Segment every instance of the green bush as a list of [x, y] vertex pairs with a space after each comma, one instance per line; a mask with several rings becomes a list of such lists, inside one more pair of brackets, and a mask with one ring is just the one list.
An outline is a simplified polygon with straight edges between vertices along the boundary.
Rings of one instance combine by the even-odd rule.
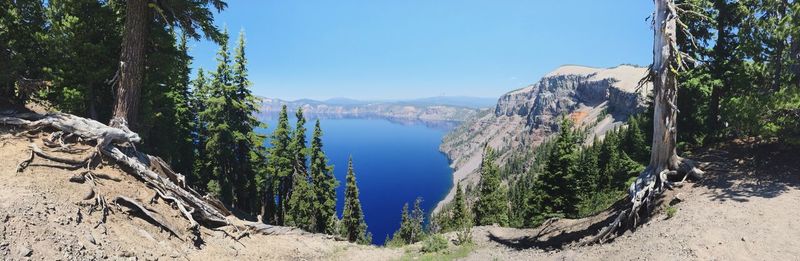
[[448, 241], [440, 234], [435, 234], [428, 237], [423, 241], [423, 245], [421, 251], [425, 253], [431, 253], [440, 251], [446, 249], [448, 246]]
[[463, 245], [472, 243], [472, 238], [471, 225], [467, 225], [469, 226], [465, 226], [458, 231], [456, 235], [457, 235], [456, 245]]
[[667, 220], [675, 216], [677, 212], [677, 208], [676, 208], [673, 206], [668, 206], [666, 209]]

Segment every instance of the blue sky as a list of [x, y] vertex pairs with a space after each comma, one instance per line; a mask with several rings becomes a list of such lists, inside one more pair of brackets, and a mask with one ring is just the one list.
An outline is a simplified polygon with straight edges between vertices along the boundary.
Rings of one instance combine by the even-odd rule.
[[[534, 82], [544, 74], [564, 64], [577, 64], [598, 67], [610, 67], [624, 63], [648, 65], [652, 58], [652, 33], [646, 18], [652, 13], [653, 3], [648, 0], [561, 0], [557, 1], [449, 0], [229, 0], [227, 9], [216, 15], [216, 24], [227, 27], [233, 36], [232, 44], [240, 29], [246, 32], [250, 79], [257, 95], [287, 99], [345, 97], [361, 99], [404, 99], [444, 95], [457, 96], [497, 97], [506, 92]], [[193, 67], [216, 68], [215, 54], [218, 47], [209, 41], [192, 42], [190, 54], [195, 58]]]

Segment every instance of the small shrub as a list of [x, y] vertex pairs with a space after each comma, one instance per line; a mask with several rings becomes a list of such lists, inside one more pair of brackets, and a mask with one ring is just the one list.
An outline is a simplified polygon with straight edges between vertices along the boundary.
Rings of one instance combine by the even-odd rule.
[[464, 226], [464, 228], [460, 229], [457, 233], [456, 245], [463, 245], [467, 244], [472, 243], [472, 239], [471, 226]]
[[448, 241], [440, 234], [433, 234], [425, 239], [423, 242], [423, 245], [421, 249], [422, 252], [429, 253], [437, 252], [446, 249], [448, 246]]
[[674, 217], [677, 212], [677, 208], [676, 208], [673, 206], [668, 206], [666, 209], [667, 220], [673, 217]]

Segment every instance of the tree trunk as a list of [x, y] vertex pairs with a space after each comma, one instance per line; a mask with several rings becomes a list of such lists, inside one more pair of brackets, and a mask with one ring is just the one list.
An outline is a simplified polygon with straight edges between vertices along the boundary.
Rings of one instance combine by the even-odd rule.
[[654, 94], [653, 137], [650, 163], [631, 185], [629, 189], [629, 205], [618, 212], [614, 221], [603, 229], [595, 236], [582, 244], [589, 244], [602, 241], [619, 229], [623, 229], [622, 223], [627, 223], [629, 228], [637, 226], [640, 215], [648, 215], [656, 205], [657, 199], [670, 184], [667, 178], [676, 176], [680, 174], [700, 178], [703, 172], [696, 168], [693, 161], [679, 157], [676, 151], [676, 120], [678, 111], [676, 106], [677, 90], [677, 57], [679, 53], [676, 42], [676, 24], [677, 14], [673, 0], [655, 0], [654, 38], [653, 61], [651, 72]]
[[117, 127], [126, 126], [129, 124], [135, 125], [139, 105], [140, 95], [144, 77], [145, 61], [145, 49], [147, 41], [147, 25], [149, 22], [149, 12], [147, 4], [148, 0], [127, 0], [126, 5], [126, 17], [125, 21], [120, 62], [120, 79], [116, 87], [116, 93], [112, 118], [111, 123], [111, 127]]

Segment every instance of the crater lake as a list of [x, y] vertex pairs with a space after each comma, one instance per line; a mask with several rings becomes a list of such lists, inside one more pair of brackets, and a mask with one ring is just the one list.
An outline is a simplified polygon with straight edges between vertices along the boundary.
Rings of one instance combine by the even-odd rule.
[[[341, 218], [344, 203], [345, 177], [347, 173], [347, 160], [352, 155], [357, 183], [360, 191], [360, 199], [368, 228], [373, 238], [373, 244], [382, 245], [387, 235], [391, 236], [400, 226], [402, 206], [407, 202], [411, 209], [416, 198], [420, 196], [423, 200], [421, 205], [426, 214], [426, 222], [437, 203], [445, 197], [452, 185], [452, 173], [447, 156], [438, 150], [444, 135], [456, 125], [452, 122], [397, 121], [380, 118], [336, 118], [319, 116], [322, 130], [323, 150], [326, 154], [330, 164], [334, 166], [334, 174], [339, 182], [337, 189], [337, 216]], [[260, 116], [267, 125], [267, 129], [259, 129], [259, 132], [269, 137], [277, 124], [277, 114], [269, 114]], [[317, 117], [306, 115], [307, 140], [310, 141]], [[290, 126], [294, 127], [296, 120], [290, 111]], [[270, 147], [268, 138], [266, 146]]]

